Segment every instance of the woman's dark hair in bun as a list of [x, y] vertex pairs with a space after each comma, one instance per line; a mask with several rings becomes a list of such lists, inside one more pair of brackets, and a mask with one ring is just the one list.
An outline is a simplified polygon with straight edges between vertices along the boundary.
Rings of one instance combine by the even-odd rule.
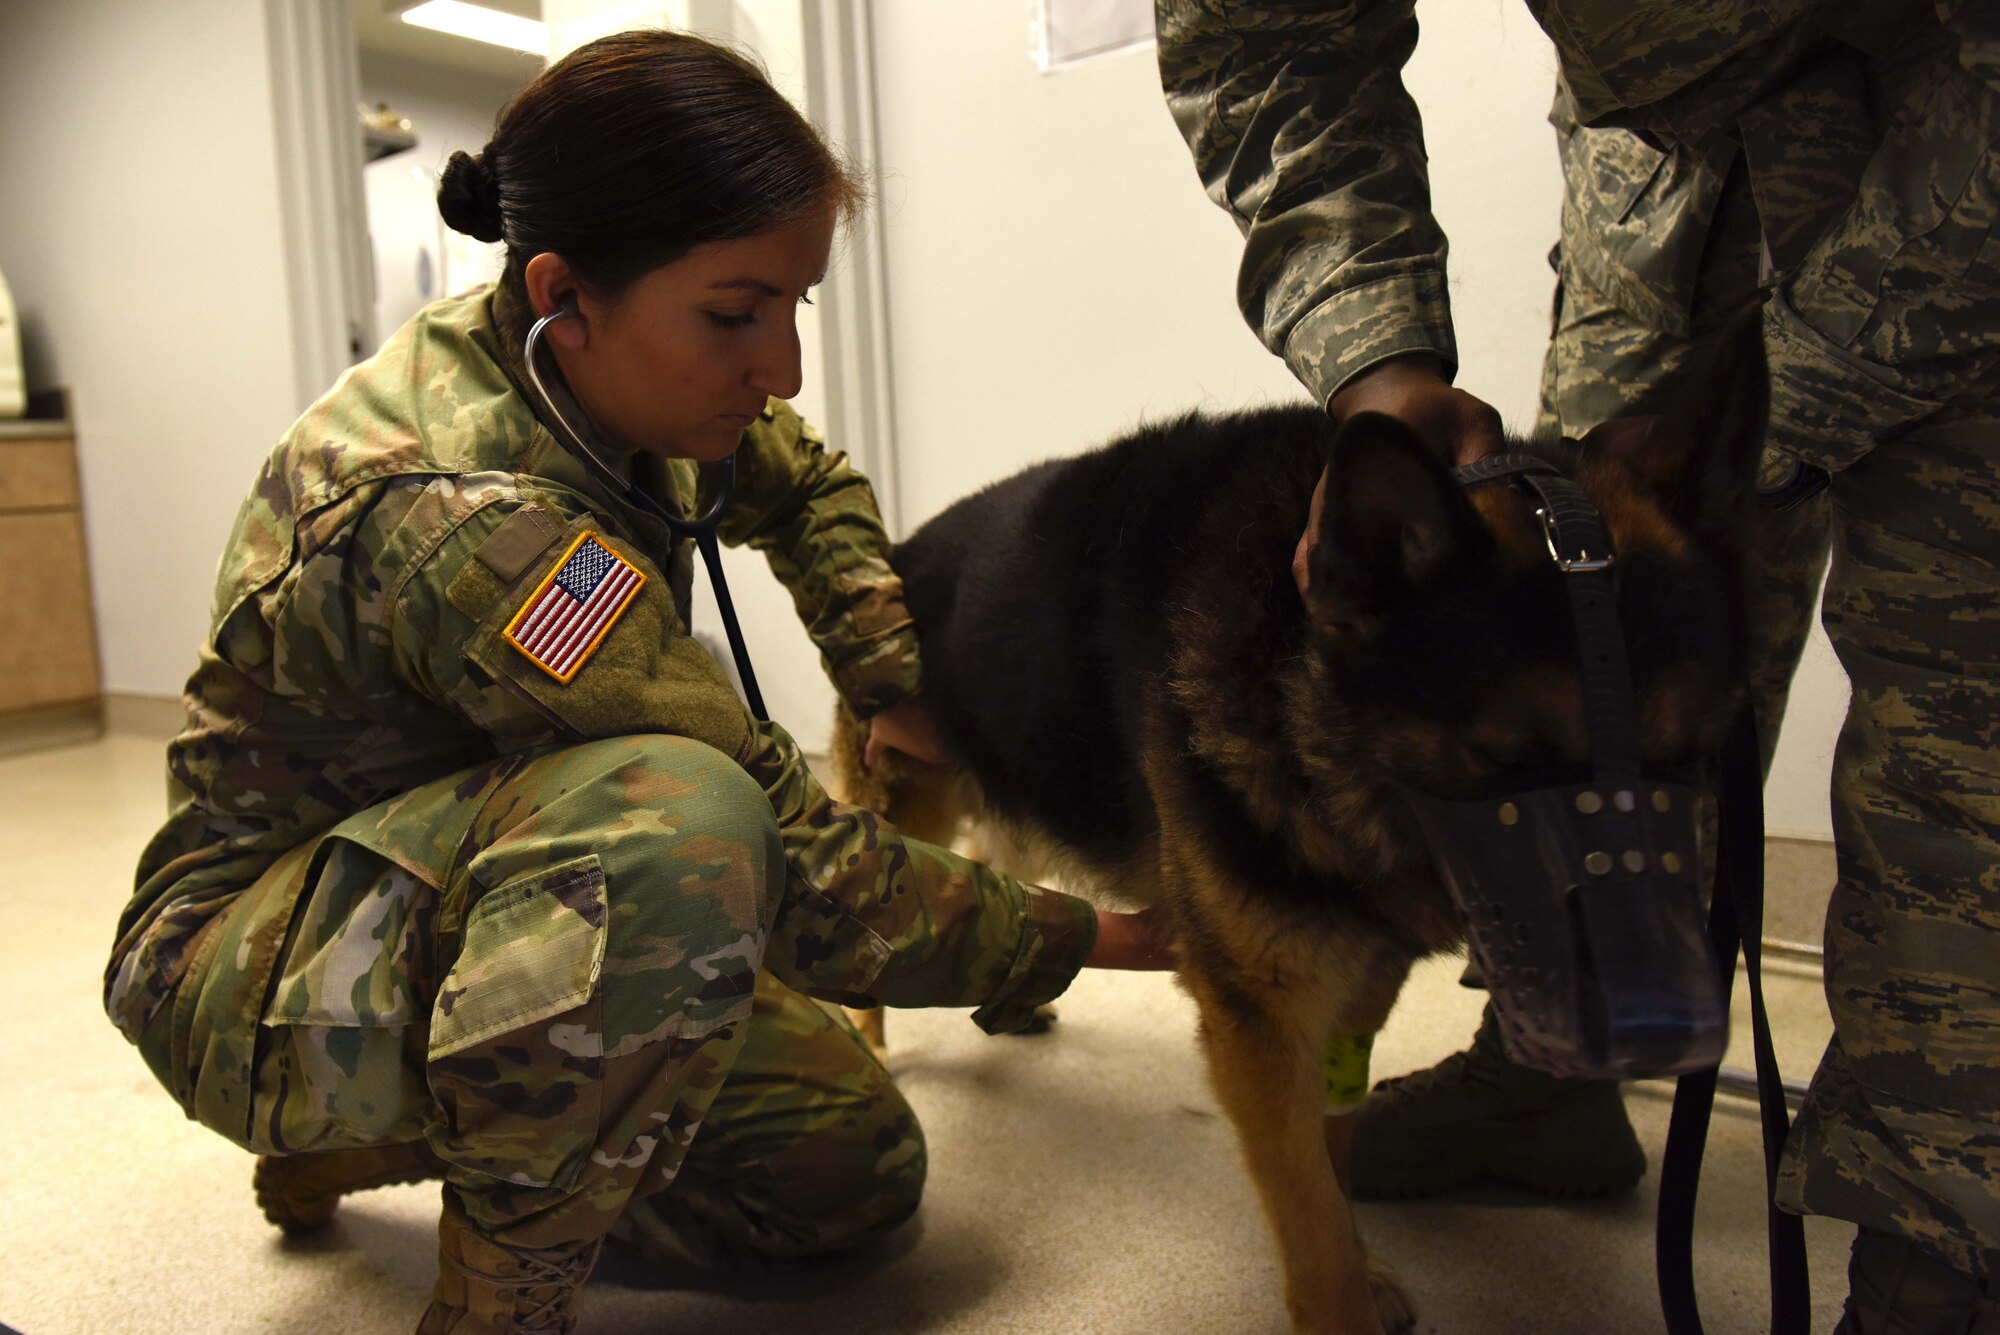
[[450, 228], [484, 242], [495, 242], [503, 239], [503, 220], [497, 183], [481, 159], [460, 150], [451, 154], [441, 175], [437, 197], [440, 214]]
[[864, 198], [862, 188], [813, 127], [750, 59], [732, 50], [682, 32], [646, 28], [607, 36], [582, 46], [546, 70], [500, 113], [492, 139], [479, 157], [454, 153], [440, 181], [439, 209], [446, 222], [463, 233], [506, 242], [507, 261], [502, 281], [527, 308], [523, 268], [539, 252], [557, 252], [590, 289], [614, 298], [638, 278], [706, 243], [754, 236], [810, 218], [830, 207], [848, 216]]

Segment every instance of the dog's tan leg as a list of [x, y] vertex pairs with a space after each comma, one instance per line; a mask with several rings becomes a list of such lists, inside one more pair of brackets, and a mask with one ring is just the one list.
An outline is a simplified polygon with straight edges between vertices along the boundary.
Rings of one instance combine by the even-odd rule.
[[866, 1009], [854, 1008], [843, 1008], [846, 1014], [878, 1060], [886, 1063], [887, 1055], [884, 1028], [884, 1008], [878, 1006]]
[[1385, 1328], [1374, 1297], [1369, 1264], [1323, 1139], [1320, 1069], [1323, 1025], [1299, 1030], [1240, 1005], [1232, 1008], [1196, 977], [1189, 978], [1201, 1010], [1203, 1043], [1216, 1093], [1237, 1132], [1253, 1180], [1277, 1240], [1285, 1276], [1285, 1297], [1293, 1328], [1302, 1335], [1381, 1335]]
[[[1370, 1249], [1366, 1256], [1374, 1302], [1385, 1329], [1392, 1332], [1413, 1327], [1416, 1317], [1416, 1309], [1392, 1268]], [[1357, 1118], [1353, 1114], [1325, 1116], [1323, 1120], [1323, 1137], [1329, 1159], [1342, 1195], [1352, 1202], [1351, 1174]]]

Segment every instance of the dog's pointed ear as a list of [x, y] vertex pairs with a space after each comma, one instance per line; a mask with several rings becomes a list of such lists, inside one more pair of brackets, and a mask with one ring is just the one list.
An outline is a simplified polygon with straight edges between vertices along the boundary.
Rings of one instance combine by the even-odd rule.
[[1327, 626], [1357, 626], [1411, 589], [1443, 579], [1481, 555], [1492, 539], [1461, 486], [1435, 452], [1399, 420], [1381, 413], [1359, 413], [1342, 425], [1331, 439], [1323, 511], [1309, 570], [1310, 603], [1316, 620]]
[[1665, 501], [1677, 522], [1734, 545], [1745, 535], [1752, 516], [1759, 461], [1768, 423], [1769, 397], [1761, 305], [1744, 310], [1679, 368], [1641, 398], [1630, 414], [1606, 422], [1586, 434], [1581, 443], [1586, 456], [1600, 455], [1621, 460]]

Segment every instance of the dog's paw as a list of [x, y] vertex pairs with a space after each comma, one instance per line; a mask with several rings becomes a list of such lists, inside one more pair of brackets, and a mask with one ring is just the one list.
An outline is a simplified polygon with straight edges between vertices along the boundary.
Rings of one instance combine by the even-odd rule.
[[1379, 1318], [1386, 1335], [1396, 1335], [1414, 1328], [1417, 1315], [1416, 1307], [1393, 1270], [1387, 1262], [1371, 1253], [1367, 1258], [1371, 1291]]

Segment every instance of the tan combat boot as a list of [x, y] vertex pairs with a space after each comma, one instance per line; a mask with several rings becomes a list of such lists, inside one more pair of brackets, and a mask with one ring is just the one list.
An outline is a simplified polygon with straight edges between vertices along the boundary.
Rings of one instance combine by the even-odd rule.
[[1646, 1158], [1624, 1110], [1617, 1081], [1552, 1076], [1514, 1063], [1505, 1052], [1495, 1008], [1491, 1001], [1469, 1051], [1447, 1057], [1434, 1068], [1380, 1081], [1357, 1115], [1351, 1177], [1352, 1196], [1363, 1201], [1419, 1198], [1449, 1193], [1479, 1182], [1499, 1182], [1556, 1198], [1580, 1198], [1632, 1191], [1645, 1173]]
[[502, 1245], [480, 1232], [447, 1195], [439, 1230], [439, 1270], [432, 1301], [418, 1326], [417, 1335], [564, 1335], [575, 1326], [575, 1300], [596, 1263], [602, 1238], [540, 1250]]
[[288, 1233], [303, 1233], [327, 1224], [345, 1193], [444, 1177], [445, 1166], [424, 1141], [409, 1144], [258, 1158], [253, 1176], [254, 1197], [267, 1220]]

